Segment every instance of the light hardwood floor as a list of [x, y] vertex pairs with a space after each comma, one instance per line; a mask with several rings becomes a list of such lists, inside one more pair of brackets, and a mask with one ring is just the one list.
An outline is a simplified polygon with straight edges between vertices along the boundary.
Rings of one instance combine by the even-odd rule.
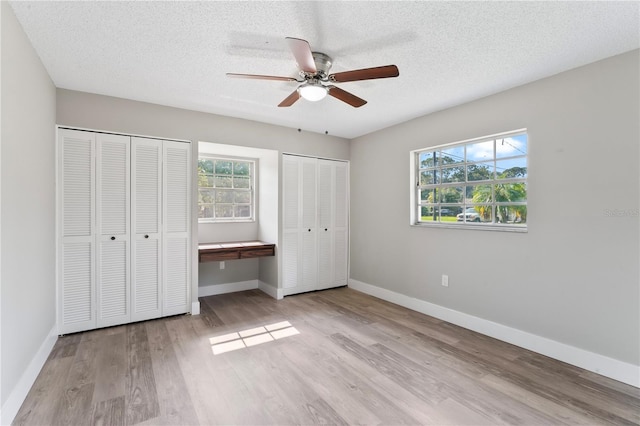
[[[346, 288], [293, 296], [277, 301], [257, 290], [200, 298], [202, 315], [173, 317], [60, 337], [13, 423], [23, 425], [117, 425], [318, 424], [454, 424], [483, 425], [506, 424], [550, 425], [571, 424], [638, 424], [640, 420], [640, 390]], [[298, 334], [215, 355], [211, 338], [283, 322], [288, 321]]]

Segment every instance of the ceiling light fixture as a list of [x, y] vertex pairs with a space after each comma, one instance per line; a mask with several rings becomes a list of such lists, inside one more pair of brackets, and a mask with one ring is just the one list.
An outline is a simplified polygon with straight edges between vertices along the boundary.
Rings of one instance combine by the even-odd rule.
[[298, 89], [300, 96], [309, 101], [315, 102], [320, 100], [327, 96], [328, 90], [325, 86], [314, 80], [309, 80], [301, 85]]

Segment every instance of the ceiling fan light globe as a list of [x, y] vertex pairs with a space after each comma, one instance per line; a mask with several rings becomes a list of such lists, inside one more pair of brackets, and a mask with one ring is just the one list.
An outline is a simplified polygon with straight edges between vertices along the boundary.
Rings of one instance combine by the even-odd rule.
[[328, 92], [327, 88], [321, 85], [313, 84], [305, 84], [298, 88], [299, 95], [308, 101], [315, 102], [321, 100], [326, 97]]

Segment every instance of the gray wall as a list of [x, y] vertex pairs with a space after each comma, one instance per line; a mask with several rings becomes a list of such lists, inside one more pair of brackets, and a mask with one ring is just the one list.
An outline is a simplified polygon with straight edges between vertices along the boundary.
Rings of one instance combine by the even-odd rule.
[[328, 135], [323, 135], [251, 121], [169, 107], [123, 99], [61, 89], [57, 89], [57, 124], [72, 126], [177, 139], [183, 139], [278, 150], [281, 151], [346, 159], [350, 158], [348, 140]]
[[1, 310], [0, 404], [4, 405], [24, 372], [55, 325], [55, 227], [54, 223], [55, 201], [54, 171], [55, 145], [55, 88], [7, 2], [1, 3], [1, 132], [0, 199], [1, 273], [0, 290]]
[[[349, 142], [345, 139], [255, 122], [134, 101], [62, 89], [57, 89], [57, 123], [62, 125], [143, 135], [250, 147], [339, 159], [349, 159]], [[219, 270], [219, 263], [215, 262], [194, 266], [193, 275], [201, 285], [230, 283], [260, 279], [276, 288], [278, 277], [277, 259], [266, 259], [226, 262], [226, 270]], [[233, 233], [228, 230], [231, 225], [200, 224], [194, 238], [197, 242], [197, 235], [209, 242], [228, 241]], [[270, 238], [274, 233], [237, 223], [238, 236], [235, 240], [258, 238]], [[193, 301], [198, 296], [194, 287]], [[216, 238], [216, 234], [222, 235], [220, 239]], [[194, 161], [197, 154], [194, 148]]]
[[[639, 222], [639, 69], [639, 51], [633, 51], [464, 105], [426, 116], [351, 141], [351, 278], [370, 284], [633, 364], [640, 365]], [[529, 133], [528, 233], [422, 228], [409, 226], [409, 151], [525, 127]], [[449, 274], [449, 288], [440, 286], [441, 274]], [[607, 213], [607, 209], [627, 212], [614, 217]]]

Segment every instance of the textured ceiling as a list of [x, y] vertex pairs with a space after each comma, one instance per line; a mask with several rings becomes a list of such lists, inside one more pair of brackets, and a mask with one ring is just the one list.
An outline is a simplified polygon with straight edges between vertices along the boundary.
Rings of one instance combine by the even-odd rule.
[[[393, 2], [344, 1], [290, 2], [272, 1], [238, 2], [12, 2], [12, 7], [57, 87], [125, 98], [236, 117], [351, 138], [640, 47], [640, 2]], [[399, 66], [399, 78], [345, 83], [338, 85], [369, 102], [357, 109], [330, 97], [316, 103], [301, 100], [288, 109], [276, 106], [297, 87], [293, 82], [229, 79], [226, 72], [297, 76], [295, 62], [284, 37], [307, 39], [313, 49], [334, 57], [333, 72], [391, 64]]]

